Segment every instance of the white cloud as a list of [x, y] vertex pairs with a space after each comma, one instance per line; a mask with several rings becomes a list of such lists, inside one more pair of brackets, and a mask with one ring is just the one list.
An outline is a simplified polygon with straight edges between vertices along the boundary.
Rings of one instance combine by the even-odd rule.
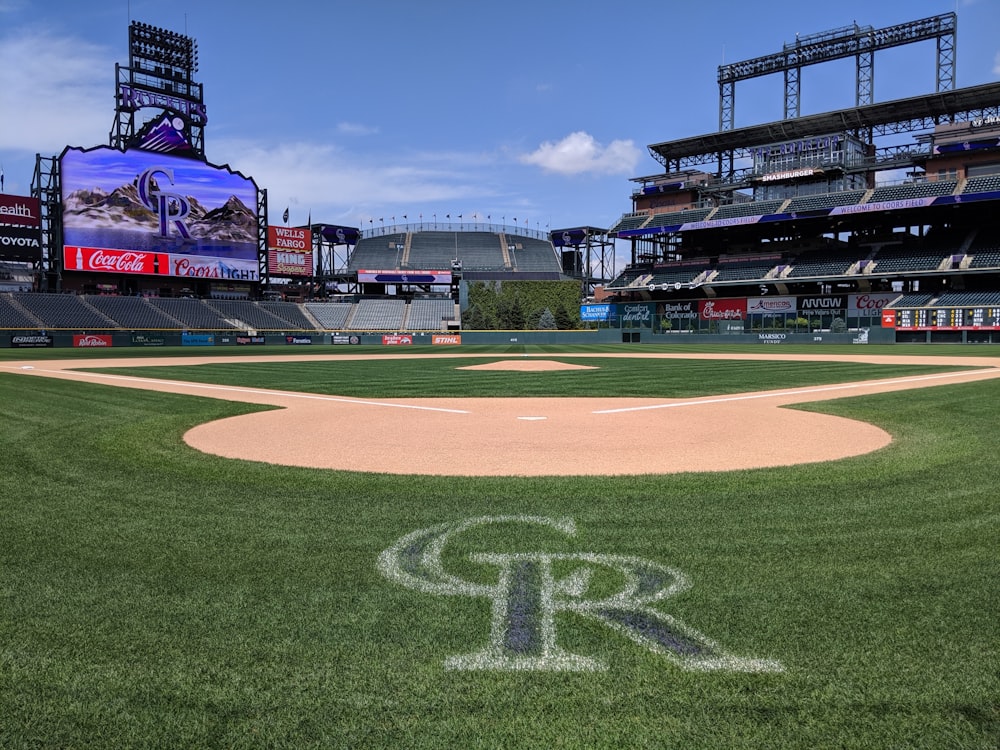
[[369, 156], [361, 156], [327, 144], [296, 142], [280, 144], [237, 140], [213, 141], [213, 162], [230, 164], [244, 174], [252, 176], [259, 186], [268, 190], [269, 212], [289, 204], [301, 214], [295, 221], [304, 221], [308, 210], [316, 221], [361, 221], [376, 212], [380, 215], [398, 205], [400, 213], [420, 207], [463, 200], [473, 193], [481, 197], [487, 193], [473, 172], [436, 168], [432, 160], [422, 161], [427, 155], [408, 161], [395, 159], [389, 164], [382, 164]]
[[365, 125], [364, 124], [348, 122], [342, 122], [337, 125], [337, 132], [347, 135], [365, 136], [379, 133], [378, 127]]
[[87, 146], [97, 143], [106, 143], [113, 124], [113, 109], [107, 103], [114, 94], [113, 81], [106, 76], [94, 77], [94, 71], [114, 70], [114, 59], [106, 49], [73, 38], [55, 36], [45, 32], [20, 30], [17, 36], [0, 37], [0, 109], [8, 123], [0, 131], [0, 149], [58, 155], [66, 144]]
[[619, 174], [631, 174], [640, 160], [641, 152], [631, 140], [614, 140], [606, 147], [597, 142], [589, 133], [578, 131], [568, 135], [558, 142], [544, 142], [533, 152], [519, 157], [522, 163], [539, 166], [545, 171], [568, 175], [590, 173], [606, 175]]

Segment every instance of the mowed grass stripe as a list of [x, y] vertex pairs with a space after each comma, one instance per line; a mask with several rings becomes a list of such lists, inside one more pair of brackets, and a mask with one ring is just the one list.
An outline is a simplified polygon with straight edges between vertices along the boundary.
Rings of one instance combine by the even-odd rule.
[[[824, 402], [806, 408], [874, 422], [895, 436], [887, 450], [842, 461], [770, 470], [607, 479], [411, 477], [303, 470], [222, 459], [188, 449], [180, 438], [192, 425], [260, 408], [209, 399], [0, 374], [0, 520], [0, 747], [759, 747], [992, 747], [1000, 733], [1000, 660], [996, 648], [1000, 466], [992, 457], [1000, 411], [995, 380]], [[444, 671], [444, 659], [484, 647], [491, 615], [486, 600], [431, 596], [393, 585], [376, 572], [377, 555], [408, 532], [477, 515], [528, 514], [575, 519], [576, 537], [512, 525], [481, 528], [449, 548], [448, 568], [487, 584], [495, 570], [469, 561], [473, 552], [533, 550], [631, 555], [678, 568], [692, 579], [692, 589], [658, 606], [737, 653], [779, 659], [787, 670], [781, 675], [687, 673], [600, 627], [570, 615], [558, 618], [560, 646], [608, 662], [607, 672], [582, 674], [468, 673]]]
[[561, 360], [555, 354], [550, 360], [594, 369], [539, 372], [467, 369], [496, 362], [520, 361], [516, 358], [471, 358], [385, 359], [300, 362], [241, 362], [179, 366], [101, 368], [109, 374], [369, 398], [460, 397], [647, 397], [680, 398], [748, 392], [921, 375], [954, 371], [960, 368], [918, 365], [886, 365], [850, 362], [766, 361], [595, 358], [579, 357]]

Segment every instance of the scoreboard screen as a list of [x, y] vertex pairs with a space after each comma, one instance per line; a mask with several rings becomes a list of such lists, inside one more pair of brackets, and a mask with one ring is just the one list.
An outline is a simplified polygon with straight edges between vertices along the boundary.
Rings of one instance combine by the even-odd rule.
[[983, 306], [966, 308], [930, 308], [896, 309], [895, 328], [901, 330], [955, 331], [964, 330], [1000, 330], [1000, 307]]

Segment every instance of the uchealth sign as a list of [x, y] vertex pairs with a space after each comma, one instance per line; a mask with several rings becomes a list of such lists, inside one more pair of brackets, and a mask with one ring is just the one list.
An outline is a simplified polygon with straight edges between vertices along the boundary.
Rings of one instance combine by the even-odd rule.
[[0, 193], [0, 225], [15, 225], [33, 228], [40, 228], [40, 199], [31, 197], [10, 195]]

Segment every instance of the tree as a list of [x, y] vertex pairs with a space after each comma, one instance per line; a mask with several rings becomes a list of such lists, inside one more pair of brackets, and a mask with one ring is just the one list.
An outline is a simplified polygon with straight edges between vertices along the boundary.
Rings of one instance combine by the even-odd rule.
[[540, 330], [556, 330], [558, 327], [556, 317], [548, 308], [545, 308], [542, 313], [538, 321], [537, 328]]

